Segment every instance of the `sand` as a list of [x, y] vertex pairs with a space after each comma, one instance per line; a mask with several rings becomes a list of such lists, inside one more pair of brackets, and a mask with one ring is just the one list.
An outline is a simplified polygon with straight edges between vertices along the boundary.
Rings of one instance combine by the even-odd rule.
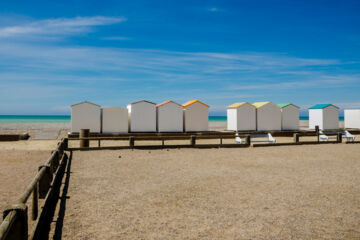
[[63, 239], [360, 239], [360, 149], [358, 145], [335, 144], [337, 145], [326, 145], [233, 149], [205, 149], [137, 150], [74, 152], [62, 235]]
[[3, 150], [4, 143], [0, 143], [0, 165], [1, 163], [0, 172], [0, 209], [1, 213], [8, 204], [13, 204], [23, 192], [36, 174], [39, 166], [46, 162], [50, 155], [50, 150], [25, 150], [21, 148], [23, 147], [18, 145], [19, 142], [12, 142], [13, 146], [16, 150]]

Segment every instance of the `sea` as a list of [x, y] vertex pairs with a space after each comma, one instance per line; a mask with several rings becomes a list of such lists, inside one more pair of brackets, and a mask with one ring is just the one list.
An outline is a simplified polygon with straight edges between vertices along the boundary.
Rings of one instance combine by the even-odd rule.
[[[69, 115], [0, 115], [0, 124], [3, 123], [67, 123], [71, 121], [71, 116]], [[228, 120], [226, 116], [209, 116], [209, 121], [212, 122], [224, 121]], [[307, 120], [310, 118], [307, 116], [300, 116], [300, 120]], [[339, 120], [340, 121], [344, 121], [344, 117], [340, 115]]]

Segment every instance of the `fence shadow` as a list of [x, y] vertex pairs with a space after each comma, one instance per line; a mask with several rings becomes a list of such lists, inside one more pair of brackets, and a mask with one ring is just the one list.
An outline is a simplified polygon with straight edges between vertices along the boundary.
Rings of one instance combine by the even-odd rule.
[[65, 218], [66, 207], [66, 203], [69, 198], [70, 198], [67, 194], [70, 180], [71, 170], [72, 156], [72, 152], [71, 150], [66, 171], [65, 172], [66, 175], [63, 188], [61, 194], [59, 197], [60, 202], [59, 209], [56, 221], [55, 230], [52, 239], [57, 240], [63, 239], [62, 238], [62, 234], [64, 218]]

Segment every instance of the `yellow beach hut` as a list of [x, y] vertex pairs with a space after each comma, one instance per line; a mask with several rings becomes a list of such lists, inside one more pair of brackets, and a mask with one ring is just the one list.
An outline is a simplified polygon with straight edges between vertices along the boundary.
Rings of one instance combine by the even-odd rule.
[[252, 104], [256, 107], [257, 117], [256, 116], [257, 127], [257, 131], [280, 131], [281, 129], [281, 112], [280, 107], [270, 102], [256, 102]]
[[206, 104], [198, 100], [191, 100], [182, 105], [183, 106], [184, 116], [184, 128], [185, 132], [206, 131], [208, 131], [208, 112], [209, 106]]
[[247, 102], [238, 102], [233, 104], [232, 104], [227, 107], [227, 130], [240, 131], [256, 131], [256, 107], [251, 104]]

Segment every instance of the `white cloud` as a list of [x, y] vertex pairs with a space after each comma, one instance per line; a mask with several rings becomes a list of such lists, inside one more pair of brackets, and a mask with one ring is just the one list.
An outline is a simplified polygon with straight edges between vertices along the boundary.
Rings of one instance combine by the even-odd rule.
[[58, 36], [78, 34], [80, 33], [92, 31], [92, 27], [97, 26], [114, 24], [126, 21], [126, 18], [122, 17], [114, 17], [96, 16], [91, 17], [86, 17], [64, 18], [49, 19], [43, 20], [33, 21], [22, 24], [0, 28], [0, 38], [4, 38], [28, 36]]
[[208, 9], [210, 10], [208, 11], [215, 12], [219, 11], [219, 9], [215, 7], [213, 7]]
[[106, 40], [111, 40], [118, 41], [131, 40], [131, 38], [127, 37], [119, 36], [116, 36], [112, 37], [105, 37], [101, 39]]

